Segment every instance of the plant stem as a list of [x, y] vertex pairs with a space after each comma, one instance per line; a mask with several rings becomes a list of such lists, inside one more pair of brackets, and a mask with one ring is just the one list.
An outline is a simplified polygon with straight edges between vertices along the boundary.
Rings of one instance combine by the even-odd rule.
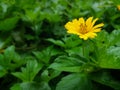
[[85, 55], [85, 51], [84, 40], [82, 42], [82, 51], [84, 57]]
[[83, 57], [85, 54], [85, 48], [83, 43], [82, 47]]

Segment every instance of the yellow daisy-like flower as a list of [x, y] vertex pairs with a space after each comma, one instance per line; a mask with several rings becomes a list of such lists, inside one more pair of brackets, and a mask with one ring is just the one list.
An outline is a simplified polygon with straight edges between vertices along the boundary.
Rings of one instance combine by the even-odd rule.
[[71, 21], [73, 22], [69, 22], [65, 24], [65, 28], [66, 28], [68, 33], [79, 35], [79, 37], [85, 40], [87, 40], [89, 38], [94, 38], [94, 37], [98, 35], [96, 33], [101, 31], [101, 27], [105, 24], [101, 23], [99, 24], [94, 26], [95, 22], [99, 19], [97, 17], [94, 21], [93, 18], [94, 17], [89, 17], [86, 21], [82, 18], [84, 17], [77, 19], [79, 20], [75, 19]]
[[120, 10], [120, 5], [117, 5], [117, 9]]

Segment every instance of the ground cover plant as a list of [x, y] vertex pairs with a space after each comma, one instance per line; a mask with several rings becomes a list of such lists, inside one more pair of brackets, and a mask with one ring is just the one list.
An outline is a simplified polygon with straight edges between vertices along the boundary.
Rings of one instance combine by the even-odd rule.
[[0, 89], [3, 90], [120, 90], [120, 0], [0, 0]]

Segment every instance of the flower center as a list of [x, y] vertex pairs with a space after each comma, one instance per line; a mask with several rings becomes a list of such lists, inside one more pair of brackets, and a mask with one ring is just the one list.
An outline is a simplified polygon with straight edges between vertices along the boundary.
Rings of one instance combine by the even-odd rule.
[[87, 29], [87, 28], [86, 24], [81, 23], [80, 26], [80, 33], [84, 34], [88, 32]]

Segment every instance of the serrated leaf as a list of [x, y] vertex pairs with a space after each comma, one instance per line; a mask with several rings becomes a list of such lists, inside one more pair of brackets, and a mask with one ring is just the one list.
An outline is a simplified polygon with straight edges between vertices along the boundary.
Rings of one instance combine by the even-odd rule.
[[100, 66], [102, 68], [116, 69], [120, 69], [120, 47], [116, 47], [112, 46], [110, 48], [106, 49], [102, 49], [98, 52], [100, 52], [99, 58], [98, 56], [99, 60], [98, 62]]
[[20, 79], [24, 82], [28, 81], [27, 82], [33, 81], [33, 80], [38, 72], [39, 72], [43, 65], [43, 64], [38, 63], [36, 60], [29, 60], [26, 65], [26, 67], [22, 67], [21, 70], [21, 72], [16, 72], [12, 73], [13, 75]]
[[11, 90], [21, 90], [20, 83], [17, 83], [13, 85], [10, 89]]
[[0, 34], [0, 49], [1, 49], [5, 47], [10, 43], [11, 43], [12, 37], [9, 35], [4, 35], [5, 33], [4, 32]]
[[2, 66], [7, 70], [12, 70], [12, 71], [21, 66], [21, 65], [26, 61], [22, 60], [23, 59], [19, 56], [20, 55], [15, 52], [15, 47], [14, 46], [10, 46], [4, 50], [2, 55], [1, 53], [0, 56], [0, 63], [1, 61], [0, 65]]
[[48, 84], [44, 82], [38, 83], [32, 82], [30, 83], [23, 83], [20, 85], [22, 89], [20, 90], [51, 90]]
[[7, 74], [7, 72], [0, 64], [0, 78]]
[[76, 72], [80, 72], [82, 68], [82, 66], [85, 62], [77, 58], [64, 56], [61, 56], [57, 58], [53, 64], [51, 64], [49, 68], [51, 68], [59, 71], [63, 71]]
[[56, 70], [44, 70], [41, 75], [41, 79], [46, 82], [48, 82], [52, 79], [58, 76], [58, 74], [59, 76], [61, 72]]
[[60, 82], [57, 84], [56, 90], [93, 90], [91, 84], [91, 83], [88, 79], [86, 75], [81, 73], [77, 73], [75, 74], [71, 74], [62, 78]]
[[9, 46], [9, 47], [5, 49], [3, 55], [0, 55], [0, 56], [2, 59], [0, 61], [1, 61], [1, 65], [7, 70], [11, 70], [15, 68], [17, 66], [19, 65], [15, 65], [15, 62], [14, 64], [10, 62], [12, 62], [13, 59], [14, 61], [14, 55], [16, 54], [15, 51], [15, 47], [13, 46]]
[[82, 41], [79, 37], [75, 35], [70, 35], [72, 36], [63, 38], [64, 44], [65, 42], [65, 47], [67, 48], [71, 48], [75, 47], [79, 45], [79, 47]]
[[64, 50], [70, 55], [74, 54], [79, 55], [81, 55], [82, 57], [83, 53], [83, 48], [79, 46], [80, 47], [76, 47], [69, 49]]
[[108, 43], [109, 35], [107, 31], [103, 30], [99, 33], [98, 32], [98, 36], [94, 39], [96, 40], [96, 45], [99, 47], [103, 47], [107, 45]]
[[52, 47], [54, 46], [50, 46], [40, 52], [33, 52], [33, 53], [39, 61], [44, 63], [47, 64], [48, 64], [51, 57], [57, 55], [61, 53], [60, 51], [54, 48]]
[[19, 19], [18, 17], [10, 17], [12, 18], [8, 18], [0, 22], [0, 31], [9, 31], [16, 27], [16, 25]]
[[8, 62], [9, 64], [14, 57], [15, 49], [15, 47], [14, 46], [10, 46], [6, 49], [5, 49], [4, 53], [4, 57], [6, 61], [6, 64]]
[[115, 89], [113, 90], [120, 90], [120, 82], [119, 81], [114, 79], [110, 74], [109, 72], [102, 70], [104, 71], [100, 71], [96, 73], [92, 73], [91, 75], [91, 79], [97, 82], [110, 87], [113, 88]]
[[63, 47], [65, 47], [65, 46], [64, 42], [60, 40], [48, 39], [46, 40], [49, 41], [56, 45]]
[[115, 45], [120, 46], [120, 39], [119, 41], [120, 34], [120, 30], [113, 30], [111, 34], [110, 33], [109, 42], [109, 46], [111, 46]]

